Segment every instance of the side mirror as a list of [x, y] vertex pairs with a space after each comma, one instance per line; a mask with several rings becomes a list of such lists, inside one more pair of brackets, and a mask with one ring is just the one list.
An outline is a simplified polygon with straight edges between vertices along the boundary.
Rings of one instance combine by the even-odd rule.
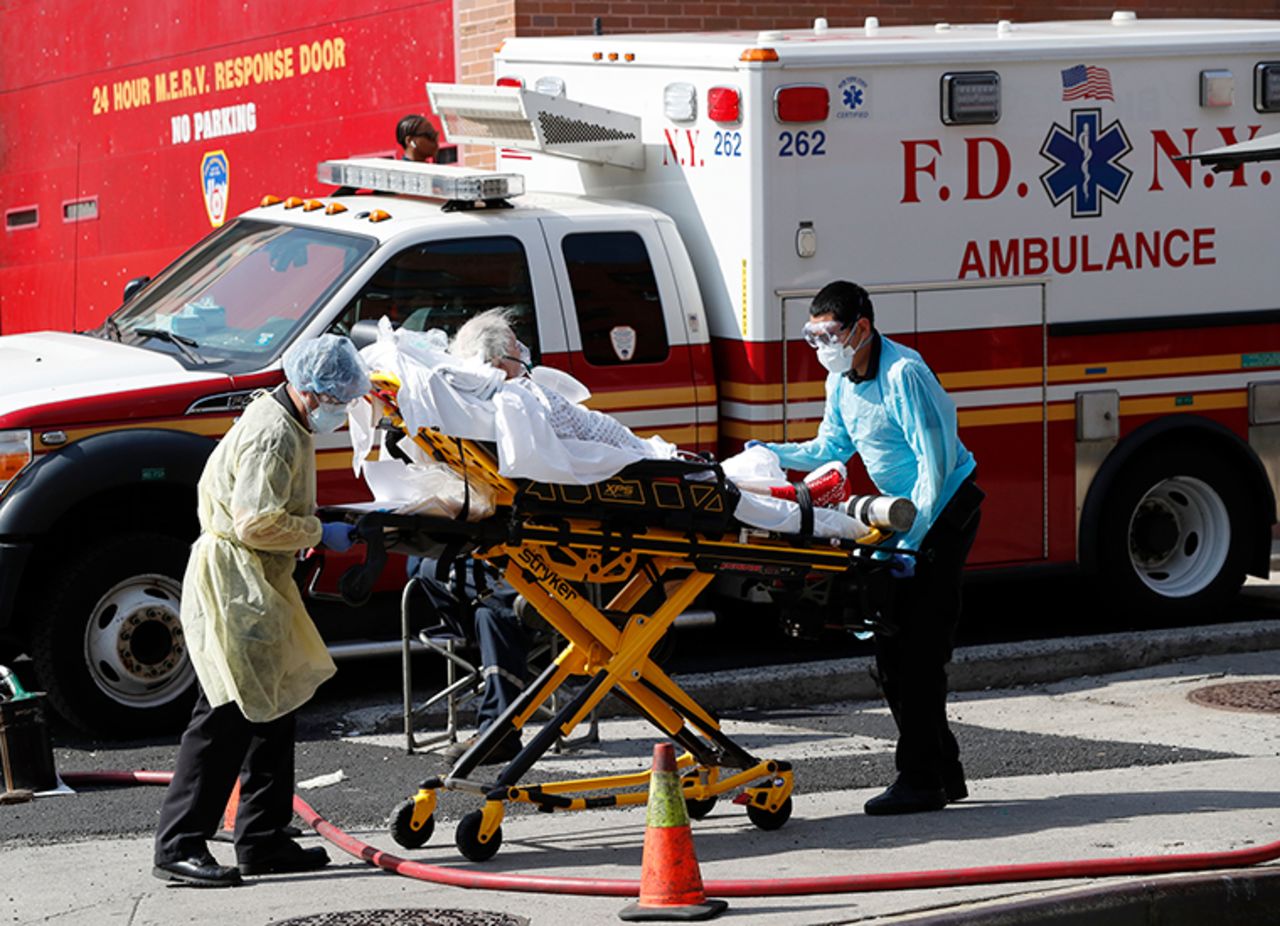
[[349, 337], [358, 351], [376, 342], [378, 335], [378, 319], [364, 319], [356, 322], [350, 329]]
[[123, 298], [122, 305], [127, 303], [150, 282], [151, 276], [141, 276], [129, 280], [125, 285], [123, 291]]

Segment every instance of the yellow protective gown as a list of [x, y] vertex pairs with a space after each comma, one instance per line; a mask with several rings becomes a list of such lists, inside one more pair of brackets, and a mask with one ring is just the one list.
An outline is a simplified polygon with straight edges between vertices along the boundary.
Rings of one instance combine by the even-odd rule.
[[194, 545], [184, 578], [181, 614], [189, 655], [208, 701], [215, 707], [235, 700], [248, 720], [264, 723], [299, 708], [336, 669], [317, 630], [306, 612], [293, 577], [296, 552], [321, 542], [321, 522], [314, 516], [316, 481], [312, 434], [274, 398], [265, 393], [256, 398], [212, 453], [198, 484], [198, 517], [203, 532]]

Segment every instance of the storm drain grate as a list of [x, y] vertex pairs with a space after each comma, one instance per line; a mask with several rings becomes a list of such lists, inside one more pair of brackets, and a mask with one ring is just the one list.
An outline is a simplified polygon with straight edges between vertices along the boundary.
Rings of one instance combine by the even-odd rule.
[[1280, 713], [1280, 680], [1217, 684], [1196, 689], [1189, 693], [1189, 698], [1194, 702], [1207, 707], [1235, 711], [1261, 713]]
[[383, 909], [373, 910], [319, 913], [272, 923], [271, 926], [528, 926], [529, 922], [527, 918], [498, 912], [451, 909]]

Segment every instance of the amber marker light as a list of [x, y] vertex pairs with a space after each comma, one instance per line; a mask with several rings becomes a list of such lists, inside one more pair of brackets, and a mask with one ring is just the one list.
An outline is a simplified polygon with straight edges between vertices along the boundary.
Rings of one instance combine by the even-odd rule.
[[603, 60], [603, 54], [600, 52], [593, 52], [591, 57], [593, 61], [599, 61]]
[[266, 195], [261, 198], [260, 205], [262, 207], [268, 207], [282, 202], [280, 198], [272, 195]]
[[347, 207], [341, 203], [335, 202], [330, 202], [325, 210], [326, 215], [335, 215], [347, 211]]
[[626, 53], [624, 56], [624, 60], [627, 62], [633, 62], [635, 59], [635, 53]]
[[381, 222], [391, 218], [390, 214], [382, 210], [372, 210], [369, 215], [369, 221], [375, 223]]
[[779, 58], [778, 54], [774, 48], [748, 48], [742, 53], [739, 60], [743, 62], [777, 62]]
[[617, 52], [608, 53], [608, 61], [614, 62], [618, 60], [619, 56]]
[[291, 196], [284, 201], [284, 209], [293, 209], [303, 205], [305, 201], [301, 197]]
[[303, 207], [305, 212], [309, 212], [324, 208], [324, 204], [322, 201], [311, 199], [312, 200], [307, 200]]

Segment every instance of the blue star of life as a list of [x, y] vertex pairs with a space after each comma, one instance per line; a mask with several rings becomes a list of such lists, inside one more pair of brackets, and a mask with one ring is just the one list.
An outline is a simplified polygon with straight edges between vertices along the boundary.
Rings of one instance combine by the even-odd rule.
[[1097, 109], [1071, 111], [1071, 130], [1054, 122], [1039, 152], [1054, 165], [1039, 178], [1047, 194], [1055, 207], [1070, 197], [1072, 218], [1100, 216], [1104, 197], [1118, 203], [1123, 196], [1133, 172], [1119, 161], [1133, 149], [1120, 122], [1116, 120], [1101, 129], [1101, 111]]
[[864, 95], [862, 90], [857, 87], [850, 87], [844, 90], [843, 97], [844, 104], [851, 110], [857, 109], [862, 104]]

